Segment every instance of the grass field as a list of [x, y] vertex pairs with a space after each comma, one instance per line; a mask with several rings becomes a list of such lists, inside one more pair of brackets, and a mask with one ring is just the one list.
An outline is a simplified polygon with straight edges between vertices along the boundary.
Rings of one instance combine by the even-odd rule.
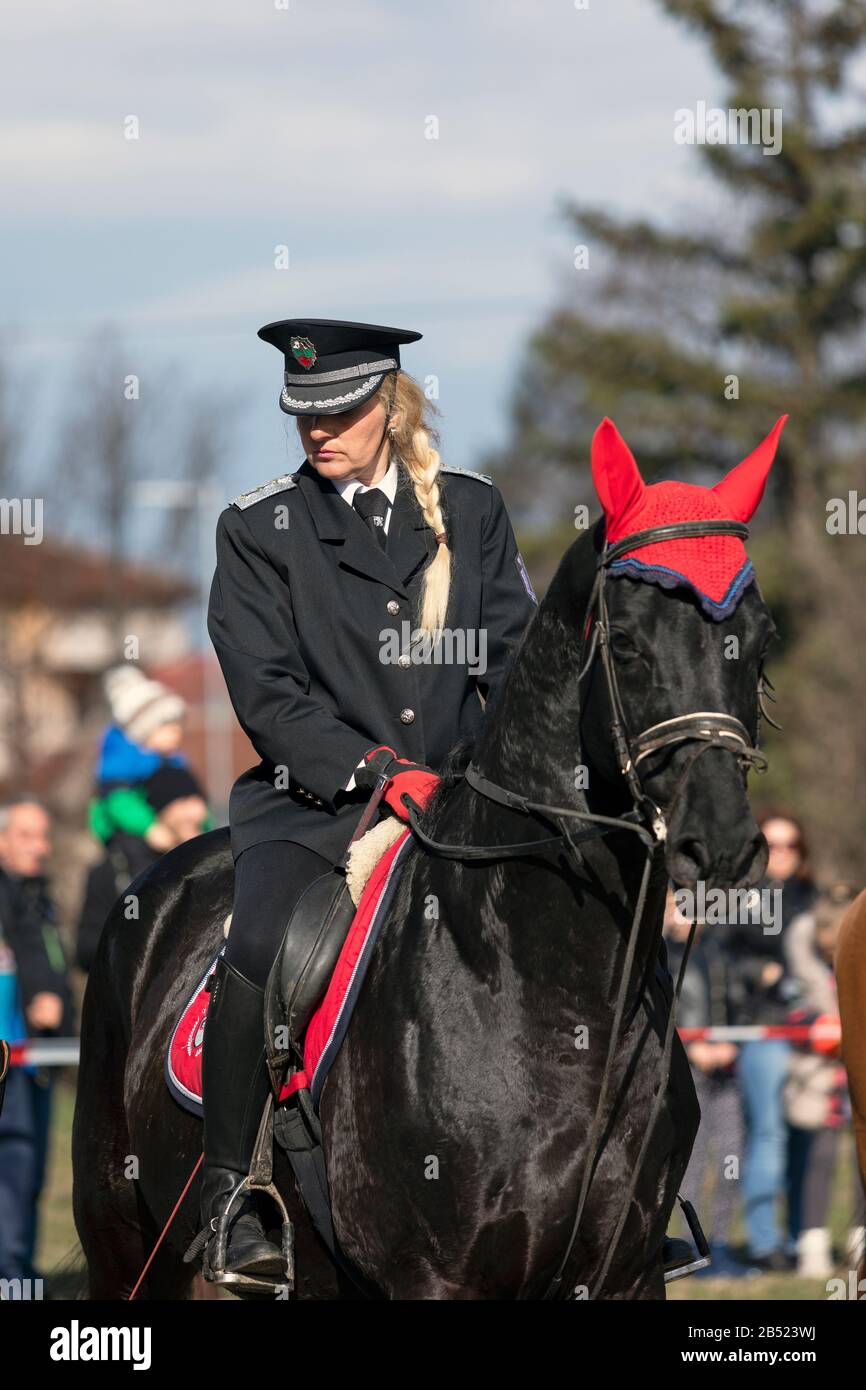
[[[43, 1197], [37, 1267], [48, 1275], [77, 1247], [71, 1201], [72, 1179], [70, 1156], [72, 1118], [74, 1107], [74, 1071], [59, 1082], [55, 1092], [55, 1105], [47, 1186]], [[684, 1279], [670, 1286], [667, 1296], [673, 1300], [729, 1301], [777, 1300], [826, 1300], [827, 1294], [824, 1281], [803, 1279], [792, 1274], [768, 1276], [750, 1280]], [[837, 1173], [831, 1216], [834, 1244], [841, 1250], [850, 1218], [850, 1197], [853, 1186], [853, 1145], [846, 1135], [843, 1157]], [[70, 1297], [68, 1281], [61, 1274], [56, 1281], [55, 1296]]]

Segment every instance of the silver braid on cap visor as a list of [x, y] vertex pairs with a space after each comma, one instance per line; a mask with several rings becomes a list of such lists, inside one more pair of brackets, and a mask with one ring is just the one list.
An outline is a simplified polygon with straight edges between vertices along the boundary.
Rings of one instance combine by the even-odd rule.
[[289, 385], [304, 385], [312, 381], [317, 384], [326, 384], [337, 381], [349, 381], [352, 377], [365, 376], [397, 367], [396, 358], [387, 358], [375, 361], [363, 363], [326, 372], [317, 373], [310, 377], [309, 373], [303, 374], [294, 374], [284, 370], [284, 384]]
[[[309, 400], [300, 399], [289, 396], [285, 385], [281, 393], [281, 403], [287, 406], [306, 409], [317, 406], [325, 407], [348, 404], [362, 396], [369, 395], [381, 382], [385, 372], [381, 372], [352, 391], [336, 397], [327, 397]], [[314, 378], [318, 381], [323, 378]]]

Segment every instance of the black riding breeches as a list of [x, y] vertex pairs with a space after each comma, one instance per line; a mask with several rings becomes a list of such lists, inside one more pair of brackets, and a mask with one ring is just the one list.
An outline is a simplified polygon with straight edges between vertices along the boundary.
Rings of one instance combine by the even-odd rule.
[[250, 846], [239, 855], [235, 863], [235, 884], [232, 917], [225, 957], [227, 962], [254, 984], [263, 989], [286, 928], [290, 914], [302, 893], [312, 881], [333, 867], [330, 861], [309, 848], [290, 841], [267, 841]]

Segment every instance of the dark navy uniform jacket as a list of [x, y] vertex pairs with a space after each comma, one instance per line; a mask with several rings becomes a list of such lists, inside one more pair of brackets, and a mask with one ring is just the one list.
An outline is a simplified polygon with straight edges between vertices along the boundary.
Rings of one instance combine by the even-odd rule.
[[263, 840], [292, 840], [335, 861], [344, 853], [370, 792], [342, 790], [369, 749], [385, 743], [402, 756], [438, 769], [458, 738], [477, 733], [484, 715], [479, 693], [488, 700], [537, 605], [498, 489], [484, 475], [442, 467], [439, 482], [452, 562], [451, 588], [441, 654], [423, 662], [411, 635], [417, 628], [423, 574], [437, 547], [406, 475], [401, 469], [384, 552], [362, 519], [308, 462], [297, 471], [240, 497], [220, 515], [217, 531], [217, 566], [210, 595], [208, 627], [237, 717], [263, 761], [240, 776], [232, 790], [229, 814], [233, 855]]

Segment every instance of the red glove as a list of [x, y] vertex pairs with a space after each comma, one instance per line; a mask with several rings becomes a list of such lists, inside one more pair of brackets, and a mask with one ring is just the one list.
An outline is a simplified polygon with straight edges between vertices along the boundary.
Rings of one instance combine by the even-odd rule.
[[393, 748], [381, 746], [365, 754], [365, 766], [358, 770], [355, 777], [357, 787], [372, 790], [379, 776], [384, 775], [387, 779], [382, 799], [404, 822], [409, 820], [409, 809], [402, 798], [408, 796], [423, 809], [442, 779], [428, 767], [397, 756]]

